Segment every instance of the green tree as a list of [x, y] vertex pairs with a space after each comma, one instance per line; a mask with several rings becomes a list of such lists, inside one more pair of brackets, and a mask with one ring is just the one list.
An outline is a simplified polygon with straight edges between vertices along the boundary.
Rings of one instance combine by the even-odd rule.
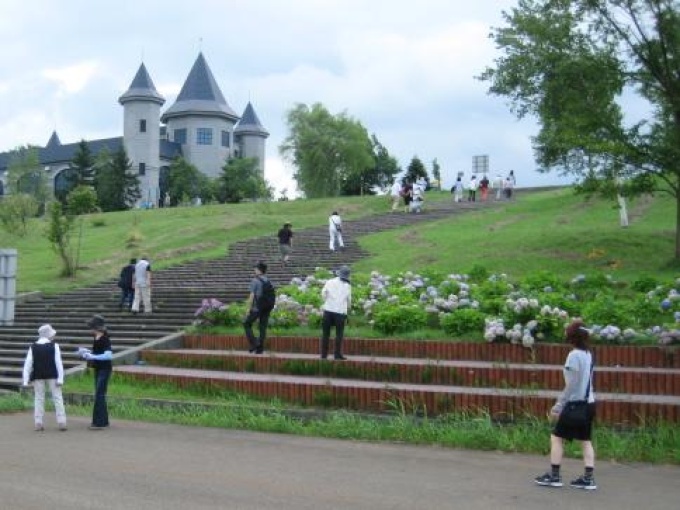
[[280, 154], [296, 166], [295, 178], [301, 191], [309, 198], [336, 196], [342, 194], [343, 186], [352, 187], [360, 191], [363, 187], [364, 176], [374, 165], [370, 139], [366, 130], [358, 121], [343, 113], [333, 116], [323, 105], [316, 103], [311, 108], [304, 104], [298, 104], [286, 114], [286, 120], [290, 133], [279, 147]]
[[24, 193], [33, 197], [42, 207], [46, 203], [49, 194], [47, 184], [47, 177], [43, 167], [40, 163], [39, 158], [38, 149], [30, 146], [21, 146], [10, 152], [7, 173], [7, 187], [11, 193]]
[[93, 187], [95, 171], [94, 173], [95, 159], [86, 141], [85, 140], [81, 140], [70, 164], [70, 167], [75, 170], [75, 174], [73, 188], [83, 185]]
[[246, 199], [255, 200], [262, 199], [271, 200], [273, 194], [272, 190], [260, 173], [258, 169], [258, 162], [257, 158], [232, 158], [224, 165], [219, 181], [219, 185], [216, 191], [217, 195], [217, 199], [221, 202], [238, 203]]
[[[508, 98], [513, 112], [519, 117], [532, 115], [539, 119], [540, 130], [533, 142], [537, 161], [541, 171], [555, 170], [575, 176], [586, 190], [603, 190], [609, 194], [632, 195], [659, 189], [676, 198], [676, 229], [675, 258], [680, 260], [680, 79], [680, 15], [678, 2], [671, 0], [520, 0], [516, 8], [504, 13], [505, 26], [493, 30], [491, 36], [503, 54], [480, 77], [490, 82], [490, 93]], [[650, 111], [635, 118], [633, 109], [624, 110], [623, 94], [638, 95], [648, 106]]]
[[171, 199], [171, 205], [186, 204], [191, 202], [194, 198], [198, 197], [205, 198], [205, 189], [207, 179], [195, 166], [191, 164], [182, 157], [177, 157], [173, 161], [170, 167], [168, 181], [168, 189]]
[[99, 205], [103, 212], [126, 210], [132, 207], [141, 196], [138, 176], [131, 171], [132, 165], [123, 147], [112, 155], [107, 151], [102, 151], [97, 158], [94, 183]]
[[437, 160], [437, 158], [435, 158], [432, 163], [432, 173], [433, 177], [437, 184], [437, 189], [441, 191], [442, 187], [441, 186], [441, 172], [440, 168], [441, 168]]
[[33, 196], [23, 193], [18, 193], [4, 197], [0, 202], [0, 224], [4, 230], [10, 234], [14, 234], [20, 237], [26, 236], [29, 219], [37, 216], [39, 209], [39, 204]]
[[76, 275], [76, 267], [75, 256], [71, 244], [72, 236], [74, 229], [74, 217], [66, 211], [60, 202], [55, 201], [50, 203], [47, 209], [49, 222], [47, 226], [47, 237], [53, 249], [59, 256], [62, 263], [62, 269], [60, 275], [66, 277], [71, 277]]
[[92, 213], [98, 211], [97, 200], [97, 195], [93, 189], [85, 185], [80, 185], [70, 192], [67, 197], [67, 209], [70, 214], [77, 216]]
[[406, 172], [405, 179], [411, 182], [416, 182], [418, 179], [423, 178], [425, 179], [429, 188], [429, 177], [426, 169], [422, 161], [416, 156], [414, 156], [408, 166]]
[[394, 180], [394, 176], [401, 171], [396, 158], [392, 157], [386, 147], [380, 143], [375, 134], [370, 137], [371, 145], [371, 149], [373, 156], [373, 166], [364, 170], [365, 171], [354, 179], [346, 179], [343, 184], [342, 195], [353, 195], [374, 194], [376, 187], [382, 189], [388, 186]]

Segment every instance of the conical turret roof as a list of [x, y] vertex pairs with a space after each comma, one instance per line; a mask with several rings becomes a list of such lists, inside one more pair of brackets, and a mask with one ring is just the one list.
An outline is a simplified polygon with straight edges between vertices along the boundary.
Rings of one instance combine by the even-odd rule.
[[165, 102], [163, 96], [159, 94], [154, 85], [144, 64], [142, 62], [128, 90], [119, 98], [119, 103], [124, 104], [129, 101], [138, 100], [146, 100], [155, 102], [161, 105]]
[[61, 145], [61, 142], [57, 133], [56, 130], [54, 130], [48, 141], [48, 142], [45, 148], [48, 149], [57, 147]]
[[253, 134], [265, 137], [269, 137], [269, 132], [263, 127], [250, 101], [248, 103], [239, 122], [234, 131], [237, 134], [243, 135], [244, 134]]
[[202, 53], [199, 54], [175, 102], [161, 117], [162, 123], [173, 117], [189, 115], [219, 116], [235, 122], [240, 118], [227, 103]]

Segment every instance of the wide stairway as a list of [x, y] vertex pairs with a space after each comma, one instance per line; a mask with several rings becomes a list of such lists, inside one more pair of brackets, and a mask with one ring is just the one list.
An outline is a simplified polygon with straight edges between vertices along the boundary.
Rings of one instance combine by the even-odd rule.
[[327, 225], [295, 232], [292, 264], [284, 267], [279, 261], [278, 244], [275, 236], [257, 238], [233, 244], [224, 258], [196, 261], [154, 272], [152, 297], [153, 313], [133, 315], [118, 308], [119, 290], [113, 280], [55, 296], [36, 296], [18, 300], [13, 326], [0, 326], [0, 388], [16, 389], [20, 386], [23, 362], [29, 344], [37, 338], [37, 328], [44, 323], [51, 323], [58, 333], [57, 340], [61, 346], [65, 369], [68, 371], [82, 365], [76, 354], [78, 346], [91, 345], [91, 334], [85, 323], [94, 314], [101, 314], [106, 318], [113, 341], [114, 356], [120, 360], [133, 360], [138, 350], [152, 342], [179, 337], [178, 333], [191, 324], [203, 298], [216, 298], [226, 303], [245, 299], [254, 264], [261, 259], [269, 262], [269, 277], [278, 285], [288, 284], [293, 276], [302, 276], [312, 273], [316, 267], [336, 268], [342, 264], [351, 264], [365, 255], [357, 244], [357, 238], [363, 235], [446, 217], [487, 206], [494, 206], [494, 202], [454, 204], [450, 201], [430, 203], [422, 214], [386, 213], [344, 222], [345, 250], [334, 252], [329, 251]]

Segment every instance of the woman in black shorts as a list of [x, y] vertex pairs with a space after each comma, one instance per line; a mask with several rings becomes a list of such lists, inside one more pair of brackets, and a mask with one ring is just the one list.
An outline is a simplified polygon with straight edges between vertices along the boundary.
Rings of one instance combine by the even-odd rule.
[[[565, 388], [558, 398], [550, 413], [551, 420], [556, 421], [551, 437], [551, 449], [550, 456], [551, 470], [543, 475], [535, 478], [535, 483], [541, 486], [554, 487], [563, 487], [560, 471], [560, 467], [563, 455], [563, 440], [577, 440], [581, 442], [585, 470], [583, 476], [571, 481], [570, 486], [577, 489], [592, 490], [597, 489], [594, 476], [595, 454], [591, 439], [593, 422], [595, 417], [595, 402], [592, 377], [594, 363], [592, 354], [589, 348], [589, 332], [582, 321], [577, 318], [566, 329], [566, 339], [573, 347], [567, 357], [564, 368]], [[586, 417], [584, 422], [571, 422], [562, 412], [567, 404], [585, 400]]]

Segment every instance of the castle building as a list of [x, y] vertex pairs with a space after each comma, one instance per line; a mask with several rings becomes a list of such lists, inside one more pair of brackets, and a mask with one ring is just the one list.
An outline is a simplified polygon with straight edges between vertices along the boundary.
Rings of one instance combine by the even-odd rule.
[[[139, 205], [157, 204], [164, 197], [168, 187], [169, 166], [176, 157], [181, 156], [208, 177], [216, 178], [229, 158], [240, 157], [257, 158], [259, 171], [263, 177], [268, 131], [264, 128], [249, 101], [240, 118], [226, 101], [202, 53], [199, 53], [173, 105], [161, 114], [165, 99], [156, 89], [144, 63], [141, 64], [128, 89], [117, 99], [123, 108], [123, 137], [85, 141], [94, 157], [105, 150], [112, 153], [124, 147], [132, 166], [131, 170], [138, 175], [142, 194]], [[55, 130], [45, 146], [38, 148], [39, 161], [47, 176], [53, 193], [68, 193], [71, 180], [67, 179], [71, 163], [80, 143], [62, 144]], [[11, 152], [0, 153], [0, 196], [11, 191], [7, 189], [7, 169], [11, 161]]]

